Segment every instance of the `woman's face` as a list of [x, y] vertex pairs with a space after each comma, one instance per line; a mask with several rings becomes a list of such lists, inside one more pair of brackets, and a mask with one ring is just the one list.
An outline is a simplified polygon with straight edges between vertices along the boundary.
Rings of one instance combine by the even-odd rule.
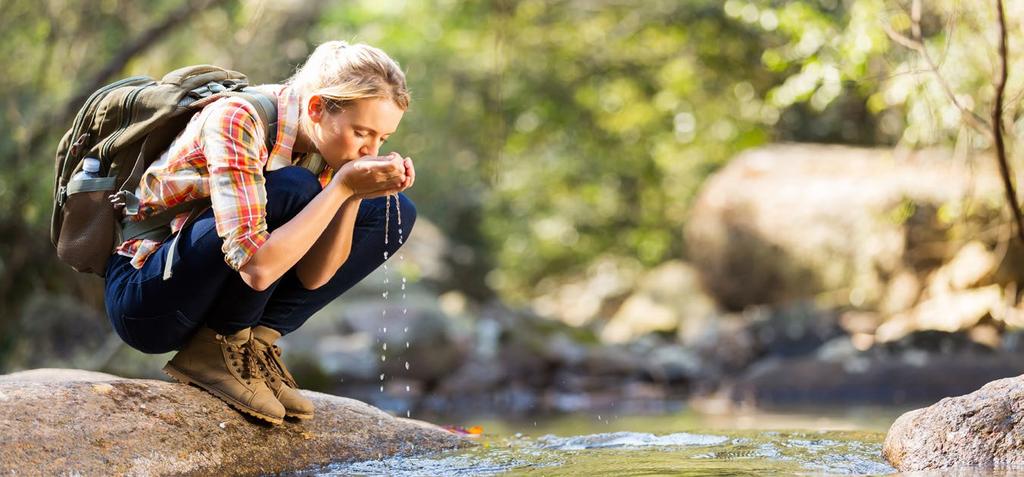
[[307, 111], [311, 124], [309, 133], [311, 145], [322, 157], [327, 164], [336, 169], [348, 162], [364, 156], [377, 156], [380, 147], [390, 135], [396, 131], [404, 113], [393, 100], [381, 98], [368, 98], [353, 101], [340, 111], [328, 112], [323, 106], [323, 99], [319, 96], [315, 95], [310, 98]]

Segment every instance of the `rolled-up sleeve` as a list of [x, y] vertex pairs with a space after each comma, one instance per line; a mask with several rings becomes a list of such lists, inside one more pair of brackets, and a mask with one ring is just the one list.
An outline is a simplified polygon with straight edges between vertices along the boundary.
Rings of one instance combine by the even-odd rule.
[[228, 98], [206, 107], [212, 109], [204, 120], [202, 132], [202, 147], [209, 171], [210, 185], [210, 196], [218, 234], [223, 240], [222, 250], [227, 264], [237, 270], [247, 263], [269, 237], [266, 221], [266, 192], [263, 171], [266, 155], [262, 130], [258, 124], [251, 106], [243, 100], [236, 98]]

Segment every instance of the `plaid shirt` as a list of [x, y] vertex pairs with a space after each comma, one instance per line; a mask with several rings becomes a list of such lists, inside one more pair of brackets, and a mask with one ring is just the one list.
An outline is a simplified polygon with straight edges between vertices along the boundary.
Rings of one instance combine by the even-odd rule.
[[[130, 220], [139, 220], [186, 201], [210, 197], [218, 234], [223, 240], [222, 248], [227, 264], [237, 271], [247, 262], [269, 237], [266, 221], [266, 198], [264, 170], [273, 170], [293, 164], [292, 150], [296, 137], [300, 112], [300, 97], [286, 85], [265, 85], [258, 89], [278, 98], [278, 128], [276, 142], [271, 151], [266, 149], [264, 129], [254, 108], [242, 98], [227, 97], [214, 101], [192, 117], [186, 128], [173, 142], [168, 150], [146, 170], [136, 191], [140, 201], [140, 212]], [[115, 252], [132, 258], [131, 263], [137, 269], [142, 267], [148, 257], [159, 248], [162, 242], [142, 239], [125, 241]], [[177, 233], [189, 215], [186, 211], [171, 221], [171, 232]], [[320, 176], [321, 185], [327, 185], [334, 171], [327, 166]]]

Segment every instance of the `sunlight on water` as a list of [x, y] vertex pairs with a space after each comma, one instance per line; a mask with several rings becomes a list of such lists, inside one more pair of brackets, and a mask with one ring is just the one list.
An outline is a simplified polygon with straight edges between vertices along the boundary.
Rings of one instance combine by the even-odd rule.
[[598, 448], [619, 448], [700, 445], [716, 445], [726, 442], [728, 438], [720, 436], [713, 436], [683, 433], [679, 433], [662, 436], [647, 433], [625, 432], [617, 432], [565, 438], [552, 435], [545, 435], [538, 439], [543, 448], [558, 450], [578, 450]]
[[336, 465], [320, 475], [407, 476], [452, 475], [760, 475], [766, 473], [816, 475], [866, 475], [887, 474], [896, 471], [881, 458], [881, 435], [876, 433], [831, 432], [733, 432], [718, 433], [677, 433], [662, 435], [632, 432], [615, 432], [565, 437], [546, 434], [535, 438], [523, 436], [482, 440], [478, 448], [421, 457], [403, 457]]

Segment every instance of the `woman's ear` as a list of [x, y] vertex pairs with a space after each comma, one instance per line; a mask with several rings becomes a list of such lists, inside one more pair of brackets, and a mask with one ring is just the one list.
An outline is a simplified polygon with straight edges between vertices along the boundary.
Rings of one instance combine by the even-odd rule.
[[307, 113], [311, 121], [318, 123], [322, 118], [324, 111], [324, 102], [322, 96], [317, 94], [314, 94], [309, 97], [307, 104]]

